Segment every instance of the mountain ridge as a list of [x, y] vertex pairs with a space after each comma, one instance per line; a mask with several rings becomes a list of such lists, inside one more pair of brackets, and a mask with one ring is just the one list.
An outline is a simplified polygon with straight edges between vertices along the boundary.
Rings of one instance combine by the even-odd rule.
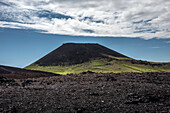
[[14, 78], [18, 79], [17, 78], [21, 79], [32, 78], [47, 77], [55, 76], [59, 76], [60, 75], [48, 72], [46, 72], [35, 70], [37, 71], [33, 70], [29, 70], [15, 67], [0, 65], [0, 77]]
[[117, 57], [123, 57], [128, 58], [128, 57], [115, 51], [105, 47], [99, 44], [95, 43], [64, 43], [63, 45], [54, 50], [37, 61], [33, 63], [33, 64], [41, 66], [55, 66], [62, 65], [62, 66], [66, 65], [70, 65], [79, 64], [90, 61], [91, 59], [102, 58], [110, 58], [106, 55], [111, 55]]
[[26, 67], [24, 68], [32, 70], [37, 70], [59, 74], [64, 74], [62, 75], [68, 74], [72, 74], [70, 73], [76, 74], [84, 72], [90, 71], [98, 73], [114, 73], [135, 72], [170, 72], [170, 63], [161, 63], [149, 62], [140, 60], [136, 60], [124, 55], [117, 52], [99, 44], [95, 43], [67, 43], [54, 50], [37, 61]]

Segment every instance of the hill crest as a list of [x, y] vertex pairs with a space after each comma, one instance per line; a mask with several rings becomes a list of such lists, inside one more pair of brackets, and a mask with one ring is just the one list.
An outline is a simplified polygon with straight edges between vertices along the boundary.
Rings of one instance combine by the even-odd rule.
[[170, 63], [157, 63], [144, 61], [140, 60], [136, 60], [128, 57], [115, 51], [105, 47], [96, 43], [66, 43], [54, 50], [34, 63], [24, 68], [26, 68], [26, 69], [43, 71], [48, 72], [65, 75], [68, 74], [77, 74], [79, 73], [91, 71], [97, 73], [110, 73], [114, 72], [115, 73], [136, 72], [170, 72]]
[[110, 55], [116, 57], [124, 57], [128, 58], [128, 57], [115, 51], [105, 47], [99, 44], [95, 43], [64, 43], [63, 45], [56, 49], [51, 52], [34, 63], [31, 65], [46, 66], [57, 66], [62, 65], [60, 66], [69, 65], [79, 64], [90, 61], [92, 59], [108, 58], [109, 59], [108, 55]]

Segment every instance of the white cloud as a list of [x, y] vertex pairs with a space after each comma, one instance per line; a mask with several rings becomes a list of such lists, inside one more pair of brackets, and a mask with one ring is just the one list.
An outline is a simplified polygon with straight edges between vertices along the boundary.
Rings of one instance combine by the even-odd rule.
[[[145, 0], [141, 1], [137, 0], [3, 0], [0, 4], [0, 27], [14, 28], [31, 29], [39, 30], [44, 33], [59, 34], [73, 35], [94, 36], [108, 36], [140, 37], [146, 39], [156, 38], [160, 39], [165, 38], [170, 38], [170, 1], [168, 0]], [[9, 5], [2, 5], [7, 4]]]
[[158, 49], [162, 47], [160, 47], [151, 47], [154, 49]]
[[165, 42], [168, 43], [170, 43], [170, 41]]

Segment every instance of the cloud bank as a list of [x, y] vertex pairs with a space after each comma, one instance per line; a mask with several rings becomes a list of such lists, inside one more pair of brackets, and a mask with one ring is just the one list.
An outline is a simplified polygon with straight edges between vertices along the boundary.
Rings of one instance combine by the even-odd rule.
[[1, 0], [0, 5], [0, 27], [22, 29], [34, 29], [39, 31], [43, 33], [56, 34], [70, 35], [83, 36], [99, 36], [122, 37], [138, 37], [146, 39], [150, 39], [155, 38], [161, 39], [170, 38], [170, 0], [109, 0]]

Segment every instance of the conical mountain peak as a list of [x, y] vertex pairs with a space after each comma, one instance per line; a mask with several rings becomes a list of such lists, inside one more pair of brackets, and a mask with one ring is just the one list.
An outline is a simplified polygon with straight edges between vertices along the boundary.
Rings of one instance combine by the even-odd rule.
[[69, 65], [80, 64], [88, 61], [92, 59], [108, 58], [107, 55], [110, 55], [116, 57], [128, 57], [117, 52], [103, 46], [99, 44], [95, 43], [64, 43], [63, 45], [56, 49], [39, 60], [34, 63], [35, 65], [44, 66], [52, 66], [65, 65]]

